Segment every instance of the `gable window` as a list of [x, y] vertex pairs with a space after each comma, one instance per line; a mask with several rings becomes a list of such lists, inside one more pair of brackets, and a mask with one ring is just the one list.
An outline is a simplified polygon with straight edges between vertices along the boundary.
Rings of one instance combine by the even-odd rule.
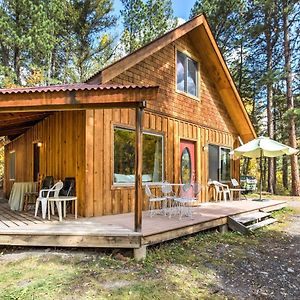
[[15, 180], [15, 167], [16, 159], [16, 155], [15, 151], [11, 151], [10, 153], [9, 151], [9, 179], [11, 180]]
[[[114, 183], [123, 184], [134, 183], [135, 179], [135, 131], [133, 130], [120, 128], [116, 127], [114, 130]], [[143, 163], [142, 182], [163, 182], [163, 135], [148, 133], [143, 133]]]
[[208, 151], [209, 159], [209, 180], [226, 181], [230, 181], [231, 177], [230, 166], [230, 149], [216, 145], [209, 145]]
[[198, 64], [197, 62], [186, 55], [179, 51], [177, 51], [177, 90], [184, 92], [193, 96], [198, 97]]

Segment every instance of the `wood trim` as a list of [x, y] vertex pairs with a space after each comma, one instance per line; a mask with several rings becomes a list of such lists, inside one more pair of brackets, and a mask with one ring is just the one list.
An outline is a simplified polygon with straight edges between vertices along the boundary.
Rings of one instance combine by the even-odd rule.
[[224, 58], [220, 51], [216, 41], [213, 35], [209, 25], [206, 19], [204, 17], [203, 24], [205, 30], [210, 42], [219, 61], [225, 74], [230, 86], [230, 87], [234, 93], [235, 97], [240, 108], [252, 134], [254, 139], [257, 136], [251, 121], [243, 103], [240, 96], [236, 86], [234, 82], [227, 66]]
[[143, 116], [143, 112], [144, 108], [142, 105], [136, 109], [136, 133], [135, 156], [135, 203], [134, 226], [134, 232], [141, 232], [142, 228], [142, 201], [143, 197], [142, 192], [143, 194], [142, 187], [142, 176], [143, 154]]
[[36, 92], [28, 94], [10, 94], [0, 95], [0, 112], [29, 112], [52, 111], [75, 110], [95, 109], [104, 108], [137, 108], [141, 102], [155, 100], [157, 99], [158, 87], [148, 87], [146, 88], [111, 89], [83, 91], [70, 92], [66, 91], [58, 92]]

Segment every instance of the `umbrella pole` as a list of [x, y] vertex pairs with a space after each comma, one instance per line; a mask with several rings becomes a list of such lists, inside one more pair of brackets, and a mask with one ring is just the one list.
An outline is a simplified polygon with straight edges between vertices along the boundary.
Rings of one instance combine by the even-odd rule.
[[263, 165], [262, 160], [262, 149], [260, 152], [260, 200], [262, 200], [262, 169]]

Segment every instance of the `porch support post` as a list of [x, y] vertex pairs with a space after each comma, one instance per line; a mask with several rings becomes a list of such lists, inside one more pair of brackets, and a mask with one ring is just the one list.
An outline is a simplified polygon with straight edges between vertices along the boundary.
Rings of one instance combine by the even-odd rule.
[[135, 155], [135, 203], [134, 228], [135, 232], [140, 232], [142, 228], [142, 201], [143, 197], [142, 190], [142, 150], [143, 146], [142, 139], [142, 129], [143, 113], [145, 106], [145, 102], [141, 102], [136, 109], [136, 132]]

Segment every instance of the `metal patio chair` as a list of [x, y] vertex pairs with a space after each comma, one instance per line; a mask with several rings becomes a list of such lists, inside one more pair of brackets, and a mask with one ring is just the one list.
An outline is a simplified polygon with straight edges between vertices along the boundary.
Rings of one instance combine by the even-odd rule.
[[[164, 210], [164, 208], [166, 204], [167, 199], [165, 196], [161, 197], [158, 197], [153, 194], [150, 189], [148, 185], [145, 185], [145, 192], [148, 197], [149, 205], [149, 213], [150, 217], [154, 217], [152, 216], [159, 213], [160, 215]], [[157, 210], [157, 206], [159, 207]]]
[[[192, 211], [193, 203], [198, 200], [198, 196], [201, 190], [201, 185], [198, 183], [194, 183], [192, 184], [187, 184], [182, 186], [181, 189], [180, 193], [180, 197], [175, 197], [174, 200], [175, 204], [176, 202], [177, 212], [178, 213], [181, 220], [183, 216], [185, 216], [190, 217], [192, 220], [192, 216], [193, 212]], [[192, 195], [189, 194], [192, 192]]]

